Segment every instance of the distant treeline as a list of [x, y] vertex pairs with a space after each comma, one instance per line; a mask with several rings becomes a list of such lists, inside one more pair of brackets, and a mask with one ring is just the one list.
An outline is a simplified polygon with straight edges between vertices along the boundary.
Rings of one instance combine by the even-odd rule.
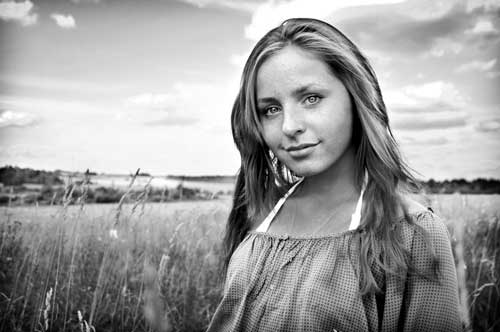
[[23, 185], [6, 187], [0, 188], [0, 206], [12, 205], [13, 206], [37, 204], [42, 205], [58, 205], [67, 202], [69, 205], [83, 203], [118, 203], [124, 196], [124, 203], [149, 202], [161, 202], [185, 200], [204, 200], [215, 199], [228, 193], [221, 192], [215, 193], [202, 190], [198, 188], [186, 188], [181, 185], [174, 188], [165, 188], [161, 189], [151, 188], [147, 190], [134, 190], [126, 193], [126, 189], [102, 187], [93, 188], [80, 184], [72, 184], [68, 186], [58, 186], [42, 185], [41, 188], [35, 188], [27, 187]]
[[213, 175], [192, 176], [174, 175], [167, 175], [166, 178], [175, 180], [184, 181], [190, 181], [209, 182], [230, 183], [235, 183], [237, 177], [233, 176]]
[[52, 171], [46, 171], [36, 170], [28, 168], [22, 168], [10, 166], [6, 166], [1, 168], [0, 169], [0, 183], [3, 183], [4, 186], [16, 186], [28, 183], [34, 184], [51, 185], [60, 185], [65, 184], [61, 178], [62, 173], [60, 170]]
[[[500, 180], [496, 179], [487, 179], [480, 178], [470, 181], [463, 179], [458, 179], [439, 181], [432, 179], [420, 182], [425, 192], [431, 194], [449, 194], [453, 193], [472, 194], [500, 194]], [[60, 170], [52, 171], [43, 171], [26, 168], [22, 168], [11, 166], [0, 167], [0, 182], [5, 186], [20, 186], [26, 184], [38, 184], [48, 186], [64, 185], [64, 176], [71, 174], [75, 176], [83, 177], [83, 173], [79, 174], [66, 172]], [[191, 176], [167, 175], [166, 178], [182, 181], [216, 182], [235, 183], [235, 176]], [[148, 176], [148, 173], [142, 173], [138, 176]], [[93, 172], [86, 173], [91, 176], [97, 174]]]
[[437, 181], [433, 179], [421, 183], [425, 192], [435, 194], [450, 194], [454, 193], [469, 194], [500, 194], [500, 180], [494, 179], [487, 179], [480, 178], [470, 181], [463, 179], [457, 179], [441, 181]]

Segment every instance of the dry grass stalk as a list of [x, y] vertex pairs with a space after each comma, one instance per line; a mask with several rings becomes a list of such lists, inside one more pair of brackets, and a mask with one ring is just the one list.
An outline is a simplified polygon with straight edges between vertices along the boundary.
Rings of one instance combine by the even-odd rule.
[[44, 324], [44, 330], [47, 331], [48, 331], [49, 327], [49, 314], [51, 307], [51, 300], [53, 292], [53, 288], [51, 287], [47, 293], [46, 295], [45, 302], [45, 308], [43, 312]]
[[79, 309], [77, 312], [79, 322], [80, 330], [82, 332], [96, 332], [95, 328], [93, 326], [88, 324], [87, 321], [83, 319], [83, 315], [81, 313]]
[[115, 230], [118, 227], [121, 213], [122, 206], [124, 202], [126, 197], [129, 195], [132, 190], [133, 185], [140, 171], [139, 167], [136, 172], [132, 177], [130, 182], [125, 192], [121, 197], [116, 209], [114, 226]]

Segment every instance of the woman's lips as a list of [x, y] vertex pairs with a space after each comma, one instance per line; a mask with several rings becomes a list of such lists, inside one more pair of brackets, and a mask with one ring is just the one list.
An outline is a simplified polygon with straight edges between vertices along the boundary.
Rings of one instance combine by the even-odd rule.
[[315, 146], [319, 144], [319, 142], [315, 143], [307, 143], [296, 145], [286, 147], [285, 149], [289, 154], [290, 156], [295, 157], [304, 157], [311, 153]]

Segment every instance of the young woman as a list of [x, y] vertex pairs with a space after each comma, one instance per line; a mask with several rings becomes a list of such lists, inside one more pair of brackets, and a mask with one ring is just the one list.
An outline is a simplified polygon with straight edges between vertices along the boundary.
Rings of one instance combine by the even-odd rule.
[[442, 221], [430, 211], [405, 195], [417, 183], [403, 162], [390, 129], [386, 110], [375, 74], [366, 59], [350, 40], [329, 24], [314, 19], [290, 19], [268, 33], [256, 44], [245, 65], [240, 89], [232, 111], [232, 127], [234, 140], [241, 154], [241, 164], [224, 241], [226, 252], [226, 278], [223, 296], [207, 331], [215, 331], [458, 331], [462, 329], [459, 313], [456, 273], [447, 231]]

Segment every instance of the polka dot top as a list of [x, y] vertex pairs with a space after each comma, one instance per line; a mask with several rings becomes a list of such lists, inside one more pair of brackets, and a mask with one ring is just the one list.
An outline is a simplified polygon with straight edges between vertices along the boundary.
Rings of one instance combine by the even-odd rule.
[[[229, 263], [222, 299], [209, 325], [208, 332], [251, 331], [273, 332], [290, 331], [330, 331], [349, 332], [372, 331], [463, 331], [459, 313], [457, 279], [448, 232], [442, 221], [430, 209], [411, 214], [412, 221], [425, 229], [428, 233], [439, 262], [439, 279], [434, 280], [409, 273], [401, 278], [381, 271], [375, 268], [371, 270], [382, 293], [361, 296], [359, 290], [359, 240], [361, 233], [358, 229], [362, 199], [358, 200], [358, 205], [352, 219], [349, 231], [323, 236], [295, 237], [268, 233], [267, 228], [285, 200], [294, 191], [295, 185], [278, 203], [271, 213], [257, 229], [249, 232], [234, 252]], [[418, 271], [429, 271], [431, 259], [422, 236], [408, 220], [402, 219], [397, 224], [405, 247], [411, 254], [412, 261]]]

